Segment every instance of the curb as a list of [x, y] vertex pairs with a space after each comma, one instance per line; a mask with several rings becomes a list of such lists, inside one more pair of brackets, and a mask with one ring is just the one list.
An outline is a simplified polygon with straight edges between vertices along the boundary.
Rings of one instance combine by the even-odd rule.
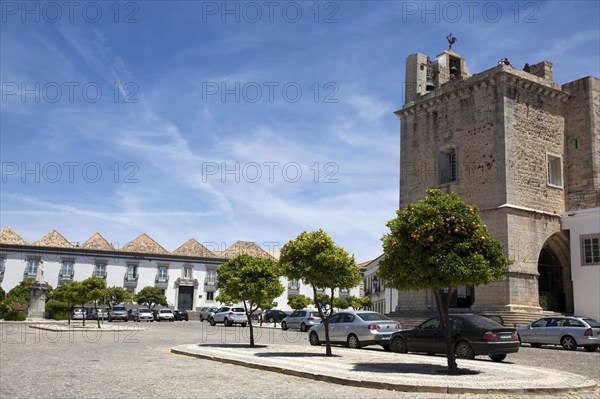
[[491, 389], [420, 385], [398, 384], [373, 381], [358, 380], [300, 371], [285, 368], [254, 363], [244, 361], [189, 352], [172, 348], [171, 353], [245, 367], [255, 369], [283, 374], [325, 382], [348, 386], [387, 390], [404, 392], [427, 393], [458, 394], [534, 394], [538, 395], [543, 394], [565, 394], [577, 392], [590, 392], [598, 389], [598, 384], [591, 384], [587, 386], [564, 388], [523, 388]]

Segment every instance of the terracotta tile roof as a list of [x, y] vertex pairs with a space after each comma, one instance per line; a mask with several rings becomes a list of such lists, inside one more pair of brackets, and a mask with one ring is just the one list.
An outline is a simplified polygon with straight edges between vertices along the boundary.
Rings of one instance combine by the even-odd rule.
[[39, 246], [55, 247], [64, 248], [75, 248], [72, 244], [56, 230], [52, 230], [52, 231], [43, 237], [39, 240], [33, 243], [32, 245]]
[[174, 251], [172, 253], [176, 255], [188, 256], [207, 257], [214, 258], [218, 256], [209, 250], [195, 239], [190, 239]]
[[114, 251], [115, 249], [100, 233], [96, 232], [96, 233], [83, 243], [81, 247], [84, 249], [97, 250], [103, 250]]
[[221, 253], [223, 254], [220, 255], [224, 258], [233, 259], [239, 255], [244, 254], [250, 255], [256, 257], [277, 260], [267, 252], [261, 248], [254, 242], [242, 241], [238, 241]]
[[0, 244], [21, 245], [27, 245], [26, 241], [25, 241], [10, 227], [8, 226], [0, 230]]
[[127, 252], [149, 253], [160, 254], [169, 254], [169, 252], [146, 234], [147, 233], [143, 233], [125, 245], [120, 251]]

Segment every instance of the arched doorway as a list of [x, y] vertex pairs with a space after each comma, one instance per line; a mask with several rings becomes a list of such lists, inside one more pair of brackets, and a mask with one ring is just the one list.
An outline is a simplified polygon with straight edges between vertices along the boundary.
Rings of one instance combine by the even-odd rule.
[[538, 285], [540, 306], [544, 310], [565, 313], [573, 313], [573, 297], [570, 264], [569, 239], [563, 232], [556, 233], [549, 238], [543, 246], [538, 259], [538, 266], [539, 278]]

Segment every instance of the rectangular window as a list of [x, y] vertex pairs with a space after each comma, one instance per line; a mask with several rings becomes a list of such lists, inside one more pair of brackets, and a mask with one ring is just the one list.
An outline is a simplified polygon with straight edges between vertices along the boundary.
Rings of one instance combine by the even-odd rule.
[[135, 264], [127, 264], [127, 276], [126, 276], [128, 280], [133, 280], [137, 278], [137, 265]]
[[188, 266], [185, 266], [183, 270], [183, 278], [186, 279], [192, 279], [192, 274], [193, 276], [192, 269], [193, 271], [192, 267]]
[[206, 292], [206, 300], [209, 301], [213, 301], [214, 299], [214, 292], [210, 291], [212, 292]]
[[0, 274], [3, 274], [5, 270], [5, 265], [6, 259], [3, 255], [1, 258], [0, 256]]
[[29, 276], [36, 276], [37, 274], [39, 264], [40, 260], [39, 258], [29, 258], [28, 260], [27, 267], [26, 271]]
[[581, 237], [581, 241], [582, 265], [600, 265], [600, 235], [593, 235], [589, 236], [585, 236]]
[[158, 280], [161, 281], [166, 281], [168, 278], [168, 268], [165, 266], [159, 266], [158, 271]]
[[438, 159], [439, 171], [439, 178], [440, 184], [450, 183], [457, 181], [458, 174], [456, 150], [453, 148], [440, 152]]
[[562, 160], [560, 156], [548, 153], [547, 156], [547, 183], [549, 186], [558, 187], [562, 188], [563, 184], [562, 177]]
[[216, 282], [216, 274], [214, 270], [208, 270], [207, 273], [205, 283], [205, 285], [214, 286]]
[[294, 290], [298, 290], [299, 288], [299, 281], [297, 280], [290, 280], [288, 284], [288, 288]]
[[73, 261], [71, 260], [63, 260], [62, 262], [61, 277], [64, 278], [73, 278], [74, 269], [73, 266]]
[[95, 265], [94, 272], [94, 274], [93, 274], [95, 277], [106, 278], [106, 263], [101, 262], [97, 262]]

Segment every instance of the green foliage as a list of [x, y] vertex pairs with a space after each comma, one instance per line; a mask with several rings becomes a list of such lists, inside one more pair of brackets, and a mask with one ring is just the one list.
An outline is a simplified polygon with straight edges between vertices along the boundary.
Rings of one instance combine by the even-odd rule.
[[457, 286], [485, 284], [503, 278], [503, 271], [510, 265], [510, 260], [503, 255], [501, 245], [491, 237], [479, 216], [477, 207], [466, 205], [456, 194], [445, 194], [438, 190], [428, 190], [428, 197], [397, 212], [397, 217], [386, 224], [391, 232], [382, 238], [385, 257], [380, 261], [378, 274], [388, 287], [404, 290], [418, 290], [428, 288], [436, 290]]
[[312, 300], [308, 297], [304, 295], [290, 295], [288, 298], [288, 304], [292, 309], [297, 310], [305, 309], [306, 308], [311, 304]]
[[290, 279], [298, 280], [317, 288], [333, 288], [350, 289], [360, 283], [360, 274], [353, 257], [341, 248], [336, 246], [330, 236], [322, 230], [311, 232], [302, 232], [297, 238], [286, 243], [281, 250], [280, 259], [284, 274]]
[[317, 308], [321, 307], [325, 308], [331, 305], [331, 300], [329, 296], [323, 293], [317, 293], [314, 300], [313, 299], [313, 303]]
[[334, 298], [333, 305], [333, 307], [341, 310], [342, 309], [346, 309], [350, 307], [351, 306], [347, 298], [343, 298], [337, 297], [338, 298]]
[[151, 286], [146, 286], [135, 295], [133, 299], [137, 304], [144, 305], [150, 309], [154, 309], [155, 305], [168, 306], [166, 296], [162, 293], [160, 288]]
[[221, 265], [216, 269], [217, 277], [216, 286], [220, 291], [217, 300], [229, 303], [243, 302], [250, 329], [250, 345], [254, 346], [253, 328], [251, 322], [251, 314], [260, 307], [264, 309], [272, 304], [273, 300], [284, 292], [284, 287], [280, 282], [281, 270], [277, 262], [269, 259], [257, 258], [243, 254]]
[[107, 288], [105, 292], [106, 296], [106, 301], [112, 309], [112, 306], [117, 305], [123, 303], [132, 303], [133, 299], [133, 296], [131, 292], [122, 287], [116, 286], [112, 286], [114, 287]]
[[49, 313], [51, 318], [55, 320], [64, 320], [68, 319], [69, 315], [70, 307], [68, 303], [59, 301], [55, 299], [51, 299], [46, 302], [46, 309]]
[[[22, 281], [16, 286], [11, 289], [6, 295], [4, 303], [19, 303], [28, 305], [29, 303], [31, 292], [31, 287], [36, 281], [32, 279], [27, 279]], [[52, 288], [47, 282], [45, 283], [49, 290], [47, 294], [48, 295], [52, 293]]]
[[319, 313], [324, 324], [326, 347], [326, 355], [331, 357], [331, 347], [329, 337], [329, 320], [332, 314], [332, 309], [331, 305], [334, 300], [334, 289], [350, 289], [360, 283], [361, 279], [359, 270], [356, 266], [354, 258], [341, 248], [336, 246], [330, 236], [322, 230], [307, 233], [303, 232], [295, 239], [291, 240], [282, 247], [280, 258], [280, 263], [284, 273], [289, 279], [298, 280], [313, 287], [314, 303], [325, 302], [318, 299], [317, 288], [327, 289], [331, 296], [326, 306], [318, 306]]
[[99, 277], [90, 277], [82, 282], [81, 290], [85, 300], [85, 303], [89, 302], [93, 302], [96, 304], [100, 301], [104, 299], [106, 289], [106, 285], [105, 280]]
[[4, 302], [5, 296], [6, 298], [6, 293], [2, 287], [0, 287], [0, 304], [3, 300]]
[[7, 302], [4, 309], [4, 320], [9, 321], [23, 321], [27, 319], [27, 310], [28, 306], [21, 303]]
[[362, 309], [371, 308], [373, 305], [372, 299], [367, 296], [359, 298], [353, 297], [351, 298], [353, 298], [351, 302], [354, 309]]

